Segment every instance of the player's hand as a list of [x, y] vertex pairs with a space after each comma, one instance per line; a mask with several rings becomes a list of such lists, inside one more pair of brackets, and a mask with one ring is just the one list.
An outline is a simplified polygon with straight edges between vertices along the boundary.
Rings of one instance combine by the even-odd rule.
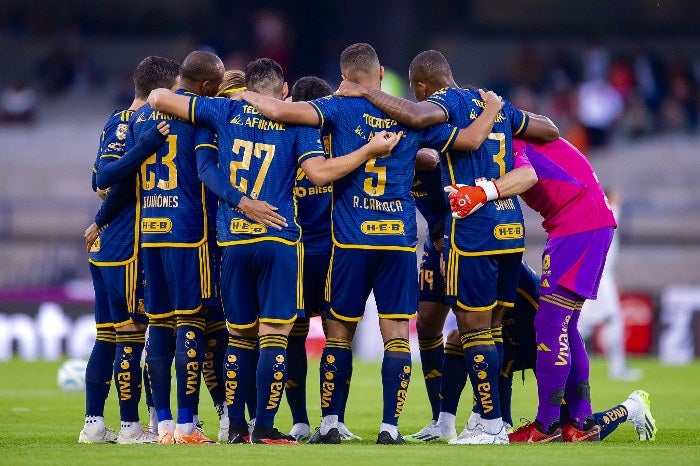
[[449, 200], [453, 218], [463, 219], [483, 206], [487, 201], [487, 197], [483, 188], [479, 186], [474, 187], [461, 184], [454, 184], [444, 187], [444, 191], [448, 193]]
[[243, 100], [244, 95], [246, 91], [244, 88], [243, 90], [232, 92], [227, 93], [226, 96], [231, 100], [238, 101]]
[[278, 208], [271, 205], [264, 201], [251, 199], [243, 195], [238, 207], [244, 215], [253, 221], [272, 227], [278, 230], [288, 226], [286, 219], [277, 213]]
[[158, 132], [159, 131], [162, 136], [166, 136], [169, 134], [170, 130], [170, 126], [167, 122], [163, 121], [157, 125]]
[[104, 201], [106, 197], [109, 192], [110, 188], [109, 187], [104, 189], [99, 188], [98, 187], [96, 192], [99, 198], [103, 201]]
[[503, 104], [502, 98], [498, 95], [492, 91], [486, 91], [479, 89], [480, 96], [486, 107], [487, 106], [496, 106], [496, 109], [499, 110], [502, 108]]
[[368, 160], [372, 158], [388, 156], [393, 148], [397, 145], [403, 135], [403, 131], [397, 132], [399, 133], [393, 132], [382, 131], [375, 134], [367, 144], [368, 154]]
[[356, 83], [351, 82], [347, 80], [343, 80], [340, 85], [338, 89], [334, 94], [338, 96], [353, 97], [366, 97], [368, 91], [365, 87]]
[[85, 229], [84, 234], [84, 238], [86, 242], [86, 248], [89, 253], [93, 245], [97, 239], [99, 235], [100, 231], [99, 227], [94, 223]]

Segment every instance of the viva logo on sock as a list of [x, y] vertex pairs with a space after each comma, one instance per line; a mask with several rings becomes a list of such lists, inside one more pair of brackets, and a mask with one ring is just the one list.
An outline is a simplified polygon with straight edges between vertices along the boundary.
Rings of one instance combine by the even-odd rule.
[[557, 356], [557, 360], [554, 364], [558, 366], [568, 365], [570, 355], [569, 351], [568, 332], [568, 324], [571, 316], [567, 316], [563, 325], [562, 326], [561, 333], [558, 338], [559, 346], [559, 351]]
[[232, 354], [228, 355], [225, 367], [226, 371], [225, 390], [225, 396], [226, 404], [229, 405], [233, 404], [235, 398], [235, 394], [238, 386], [237, 375], [239, 368], [236, 355]]
[[[476, 390], [479, 395], [479, 402], [482, 408], [483, 414], [487, 414], [493, 410], [493, 400], [491, 394], [491, 386], [489, 382], [485, 381], [477, 384]], [[473, 359], [474, 363], [473, 368], [475, 370], [477, 378], [482, 381], [488, 377], [487, 370], [489, 365], [484, 361], [485, 357], [481, 354], [476, 354]]]
[[280, 354], [275, 357], [275, 363], [272, 367], [273, 371], [274, 371], [273, 376], [274, 381], [270, 384], [270, 397], [265, 410], [272, 410], [277, 408], [279, 404], [284, 384], [283, 377], [284, 379], [285, 359], [283, 355]]
[[405, 365], [402, 372], [399, 376], [400, 380], [400, 388], [397, 392], [397, 403], [394, 417], [398, 419], [401, 414], [404, 406], [407, 393], [407, 389], [410, 381], [411, 366]]
[[132, 356], [133, 348], [130, 346], [125, 346], [121, 355], [120, 367], [121, 371], [117, 375], [117, 388], [120, 401], [125, 401], [131, 399], [132, 396], [131, 391], [131, 380], [130, 363]]
[[329, 408], [331, 399], [335, 388], [335, 384], [333, 381], [337, 369], [334, 364], [335, 360], [335, 355], [329, 354], [325, 356], [325, 361], [323, 365], [324, 377], [324, 382], [323, 380], [322, 385], [321, 408]]

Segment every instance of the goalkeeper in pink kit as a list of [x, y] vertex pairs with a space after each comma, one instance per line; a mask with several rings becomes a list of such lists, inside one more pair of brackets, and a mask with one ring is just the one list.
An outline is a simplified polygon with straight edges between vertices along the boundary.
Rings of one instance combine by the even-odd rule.
[[[520, 195], [524, 201], [544, 217], [543, 226], [548, 235], [543, 255], [539, 308], [535, 320], [537, 351], [536, 369], [539, 405], [535, 422], [526, 424], [509, 435], [510, 442], [589, 441], [600, 440], [600, 427], [593, 422], [589, 380], [589, 359], [577, 326], [583, 301], [595, 298], [616, 222], [604, 193], [591, 166], [583, 154], [562, 138], [540, 146], [517, 140], [512, 141], [515, 158], [514, 167], [532, 167], [538, 178], [537, 184]], [[515, 170], [494, 181], [484, 181], [475, 186], [447, 186], [454, 217], [465, 217], [479, 208], [487, 201], [519, 194], [518, 174]], [[560, 410], [564, 398], [569, 410], [569, 420], [560, 426]]]

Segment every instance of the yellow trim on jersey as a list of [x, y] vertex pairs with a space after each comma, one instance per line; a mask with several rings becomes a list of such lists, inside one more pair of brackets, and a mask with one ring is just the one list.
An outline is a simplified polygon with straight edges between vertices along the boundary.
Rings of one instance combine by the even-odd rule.
[[261, 318], [258, 320], [262, 323], [283, 324], [287, 324], [292, 323], [297, 319], [298, 315], [294, 315], [292, 318], [288, 319], [283, 319], [265, 318]]
[[519, 127], [513, 134], [513, 136], [518, 135], [522, 130], [527, 120], [527, 116], [524, 112], [523, 114], [523, 119]]
[[243, 86], [245, 87], [239, 87], [231, 88], [221, 91], [220, 94], [226, 94], [243, 91], [247, 90], [247, 87]]
[[499, 305], [510, 308], [514, 307], [514, 303], [513, 302], [501, 301], [497, 300], [497, 305]]
[[384, 314], [378, 313], [378, 317], [380, 318], [387, 319], [411, 319], [416, 316], [416, 312], [415, 312], [411, 314]]
[[[121, 157], [121, 155], [113, 154], [102, 154], [101, 153], [100, 158], [113, 158], [120, 159]], [[94, 171], [97, 172], [97, 170]]]
[[301, 160], [303, 159], [311, 154], [317, 154], [325, 156], [325, 152], [321, 151], [313, 150], [314, 151], [309, 151], [302, 154], [297, 158], [297, 163], [299, 164], [304, 163], [302, 162], [306, 160]]
[[452, 131], [451, 135], [449, 136], [448, 140], [440, 151], [442, 153], [444, 153], [456, 137], [458, 133], [459, 128], [455, 127]]
[[195, 125], [195, 112], [194, 114], [195, 106], [195, 102], [197, 98], [198, 97], [191, 97], [190, 99], [189, 108], [188, 110], [190, 122]]
[[444, 111], [446, 119], [445, 121], [447, 122], [449, 120], [450, 116], [449, 112], [446, 107], [442, 104], [433, 100], [429, 100], [430, 98], [426, 101], [438, 106]]
[[516, 292], [519, 294], [529, 302], [534, 308], [534, 309], [538, 310], [539, 308], [538, 302], [534, 300], [535, 299], [522, 289], [517, 287]]
[[258, 323], [258, 319], [256, 318], [257, 319], [253, 322], [249, 324], [234, 324], [227, 320], [226, 322], [228, 327], [234, 329], [248, 329], [253, 327], [257, 325]]
[[136, 291], [138, 280], [138, 259], [125, 266], [125, 295], [128, 313], [133, 314], [137, 312], [136, 295]]
[[93, 166], [93, 173], [97, 173], [96, 167], [95, 169]]
[[218, 246], [229, 246], [247, 244], [255, 243], [263, 241], [275, 241], [280, 242], [287, 245], [295, 246], [299, 243], [299, 239], [293, 241], [282, 238], [265, 236], [267, 237], [253, 238], [245, 240], [238, 240], [222, 242], [217, 241]]
[[304, 248], [303, 243], [297, 243], [297, 275], [296, 298], [296, 303], [297, 309], [304, 309], [303, 279], [304, 273]]
[[319, 107], [311, 101], [306, 102], [309, 103], [316, 111], [319, 117], [320, 121], [319, 127], [321, 127], [325, 126], [325, 119], [323, 113]]
[[208, 147], [218, 151], [218, 147], [215, 145], [207, 143], [203, 143], [195, 146], [195, 150], [197, 150], [201, 148]]
[[[173, 317], [175, 315], [175, 311], [168, 312], [168, 313], [157, 314], [149, 313], [147, 310], [145, 313], [148, 318], [151, 319], [165, 319]], [[149, 321], [149, 325], [154, 325], [150, 323]], [[165, 327], [170, 327], [168, 326], [162, 325]], [[172, 328], [175, 328], [174, 324]]]
[[125, 265], [132, 261], [137, 260], [140, 240], [140, 220], [141, 216], [140, 199], [140, 190], [139, 183], [136, 183], [135, 195], [136, 197], [135, 213], [134, 232], [134, 250], [131, 257], [123, 261], [114, 262], [106, 261], [95, 261], [90, 258], [88, 259], [91, 264], [98, 266], [118, 266]]
[[473, 312], [485, 312], [490, 311], [496, 307], [496, 301], [492, 304], [487, 306], [475, 307], [468, 306], [458, 300], [457, 299], [456, 304], [461, 310]]
[[177, 309], [173, 311], [174, 314], [179, 315], [190, 315], [198, 313], [203, 307], [203, 304], [200, 304], [200, 305], [193, 309], [184, 309], [186, 310], [181, 309]]
[[357, 317], [349, 317], [343, 316], [335, 312], [332, 308], [333, 307], [329, 307], [329, 312], [338, 320], [349, 322], [358, 322], [362, 320], [363, 316]]

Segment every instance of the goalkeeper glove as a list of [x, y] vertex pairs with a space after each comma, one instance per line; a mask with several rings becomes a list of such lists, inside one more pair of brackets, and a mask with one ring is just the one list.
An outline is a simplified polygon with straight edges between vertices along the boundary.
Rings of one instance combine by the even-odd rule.
[[449, 193], [450, 206], [453, 218], [464, 218], [471, 214], [480, 208], [487, 202], [498, 198], [499, 194], [496, 185], [491, 181], [479, 181], [476, 186], [471, 186], [460, 184], [454, 184], [444, 187], [444, 191]]

